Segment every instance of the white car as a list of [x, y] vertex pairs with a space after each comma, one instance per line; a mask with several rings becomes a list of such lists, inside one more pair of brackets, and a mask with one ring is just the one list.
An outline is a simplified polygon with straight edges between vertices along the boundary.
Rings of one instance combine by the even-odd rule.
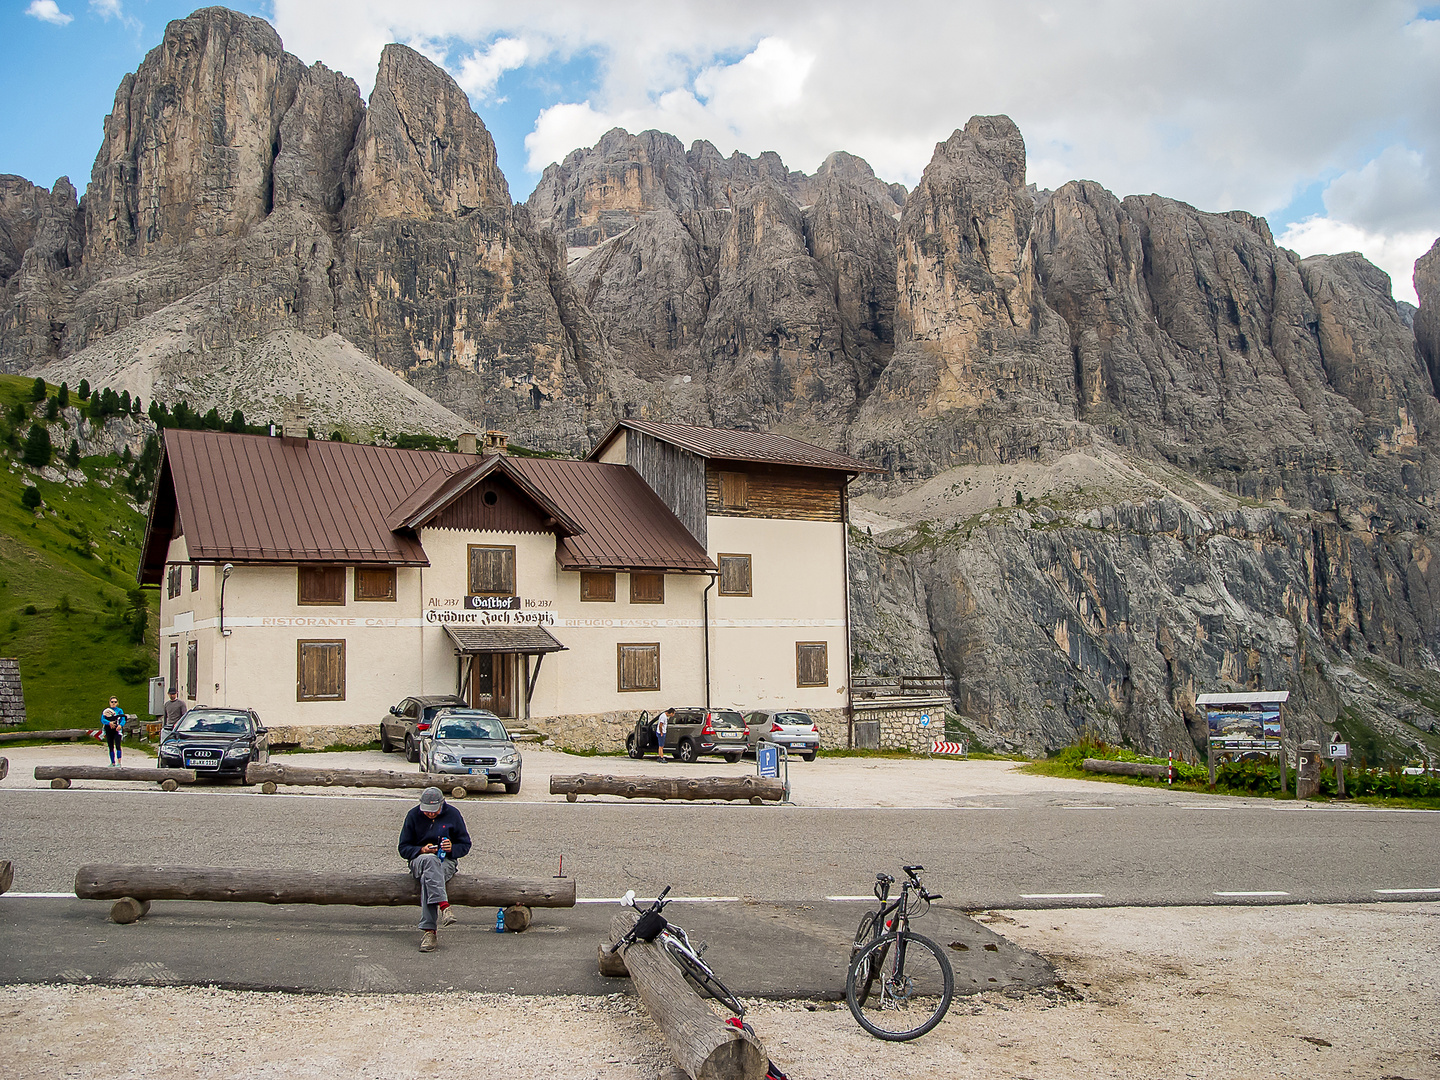
[[820, 735], [818, 726], [808, 714], [797, 710], [769, 709], [752, 711], [746, 715], [748, 752], [754, 754], [759, 741], [763, 740], [785, 746], [789, 755], [797, 755], [807, 762], [815, 760], [820, 744]]

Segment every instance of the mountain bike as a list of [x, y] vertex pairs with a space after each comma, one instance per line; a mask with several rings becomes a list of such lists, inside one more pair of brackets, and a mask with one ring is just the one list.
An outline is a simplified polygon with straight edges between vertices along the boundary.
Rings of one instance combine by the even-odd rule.
[[[670, 922], [661, 914], [671, 887], [667, 885], [648, 909], [642, 912], [635, 925], [618, 941], [605, 947], [607, 952], [614, 953], [637, 940], [654, 941], [677, 967], [688, 982], [701, 993], [714, 999], [730, 1010], [735, 1016], [743, 1018], [745, 1011], [737, 997], [730, 991], [702, 958], [706, 945], [693, 946], [682, 928]], [[621, 906], [636, 907], [634, 890], [629, 890], [621, 900]]]
[[857, 1022], [872, 1035], [886, 1041], [909, 1041], [929, 1032], [946, 1014], [953, 996], [953, 973], [948, 959], [936, 943], [909, 930], [910, 918], [922, 916], [941, 895], [929, 892], [918, 879], [923, 865], [903, 866], [907, 877], [896, 900], [889, 900], [894, 878], [882, 872], [876, 875], [875, 895], [880, 904], [877, 910], [867, 912], [857, 928], [846, 980], [846, 1001]]

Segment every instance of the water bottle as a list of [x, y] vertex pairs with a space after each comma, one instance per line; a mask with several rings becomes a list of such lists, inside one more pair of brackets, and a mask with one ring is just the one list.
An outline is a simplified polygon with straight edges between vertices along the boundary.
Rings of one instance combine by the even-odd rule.
[[505, 917], [504, 908], [497, 909], [496, 924], [495, 928], [497, 933], [503, 933], [505, 930]]
[[440, 862], [445, 861], [446, 853], [442, 847], [444, 838], [445, 828], [441, 826], [439, 839], [437, 842], [437, 856]]

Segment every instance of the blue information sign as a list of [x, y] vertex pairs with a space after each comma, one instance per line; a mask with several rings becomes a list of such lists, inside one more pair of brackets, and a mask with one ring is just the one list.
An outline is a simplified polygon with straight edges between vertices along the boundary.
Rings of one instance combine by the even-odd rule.
[[772, 744], [761, 746], [757, 749], [757, 763], [758, 775], [762, 778], [779, 778], [779, 751], [777, 746]]

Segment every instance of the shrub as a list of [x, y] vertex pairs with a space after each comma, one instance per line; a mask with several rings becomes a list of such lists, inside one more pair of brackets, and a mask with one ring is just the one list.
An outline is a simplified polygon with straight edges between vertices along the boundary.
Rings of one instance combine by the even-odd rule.
[[27, 604], [23, 610], [23, 615], [32, 616], [38, 614], [35, 604]]
[[43, 502], [42, 498], [37, 488], [31, 484], [24, 487], [21, 498], [22, 505], [33, 512], [39, 509]]

